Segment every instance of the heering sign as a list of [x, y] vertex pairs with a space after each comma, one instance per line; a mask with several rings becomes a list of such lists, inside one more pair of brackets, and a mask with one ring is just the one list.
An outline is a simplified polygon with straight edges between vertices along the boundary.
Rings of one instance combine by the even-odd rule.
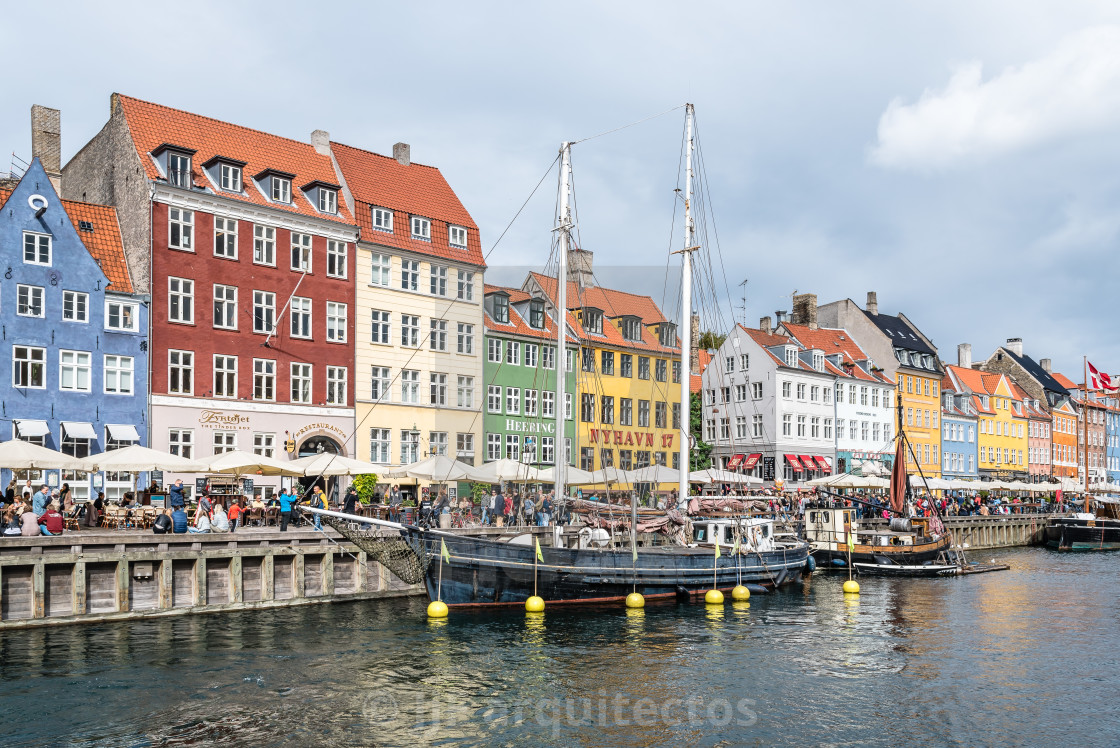
[[535, 433], [544, 433], [553, 434], [555, 425], [554, 421], [539, 422], [527, 421], [523, 421], [512, 419], [506, 419], [505, 428], [506, 432]]
[[228, 430], [249, 430], [249, 416], [217, 410], [201, 410], [199, 417], [199, 423], [202, 428]]

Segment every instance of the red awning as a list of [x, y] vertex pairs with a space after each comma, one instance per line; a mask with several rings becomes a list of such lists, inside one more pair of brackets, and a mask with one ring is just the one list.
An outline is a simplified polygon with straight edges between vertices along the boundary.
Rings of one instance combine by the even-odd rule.
[[819, 456], [815, 456], [814, 459], [821, 469], [826, 471], [831, 472], [831, 466], [830, 462], [827, 457]]
[[801, 472], [803, 469], [797, 455], [785, 454], [784, 456], [787, 461], [795, 472]]
[[744, 457], [744, 454], [736, 454], [731, 457], [728, 462], [726, 469], [729, 470], [734, 470], [738, 468]]
[[813, 460], [813, 458], [807, 455], [801, 455], [800, 458], [806, 469], [810, 471], [814, 471], [818, 469], [817, 466]]
[[742, 470], [752, 470], [756, 465], [761, 457], [761, 453], [757, 453], [747, 456], [742, 465]]

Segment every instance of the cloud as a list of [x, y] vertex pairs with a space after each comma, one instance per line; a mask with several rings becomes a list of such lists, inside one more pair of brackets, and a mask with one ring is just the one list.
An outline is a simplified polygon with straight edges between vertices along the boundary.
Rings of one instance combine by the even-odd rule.
[[891, 101], [878, 123], [878, 142], [869, 155], [872, 163], [885, 168], [937, 171], [979, 162], [999, 155], [1081, 135], [1099, 132], [1120, 125], [1120, 26], [1096, 26], [1066, 36], [1049, 55], [1017, 67], [1010, 67], [985, 82], [982, 77], [982, 65], [978, 60], [959, 67], [941, 92], [927, 89], [916, 103], [906, 104], [899, 97]]

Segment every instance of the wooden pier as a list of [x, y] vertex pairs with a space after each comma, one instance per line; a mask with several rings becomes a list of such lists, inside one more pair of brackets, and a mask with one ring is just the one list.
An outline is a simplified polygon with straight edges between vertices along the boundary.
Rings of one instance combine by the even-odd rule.
[[[1045, 543], [1045, 529], [1049, 515], [1039, 514], [1013, 514], [990, 516], [954, 516], [945, 518], [944, 523], [947, 529], [953, 532], [953, 547], [961, 547], [965, 550], [982, 550], [999, 548], [1040, 545]], [[887, 529], [888, 521], [881, 519], [861, 519], [859, 525], [870, 528]]]
[[216, 534], [156, 535], [148, 531], [76, 532], [54, 537], [0, 538], [0, 629], [253, 609], [424, 594], [423, 586], [407, 585], [339, 536], [305, 529], [281, 533], [272, 528]]

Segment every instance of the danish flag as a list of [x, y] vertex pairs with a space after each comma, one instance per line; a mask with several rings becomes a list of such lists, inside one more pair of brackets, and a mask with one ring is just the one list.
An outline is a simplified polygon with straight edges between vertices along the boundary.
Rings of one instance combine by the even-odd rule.
[[1120, 383], [1114, 383], [1113, 379], [1106, 373], [1098, 370], [1091, 362], [1087, 362], [1089, 377], [1089, 382], [1092, 389], [1096, 390], [1115, 391], [1120, 387]]

